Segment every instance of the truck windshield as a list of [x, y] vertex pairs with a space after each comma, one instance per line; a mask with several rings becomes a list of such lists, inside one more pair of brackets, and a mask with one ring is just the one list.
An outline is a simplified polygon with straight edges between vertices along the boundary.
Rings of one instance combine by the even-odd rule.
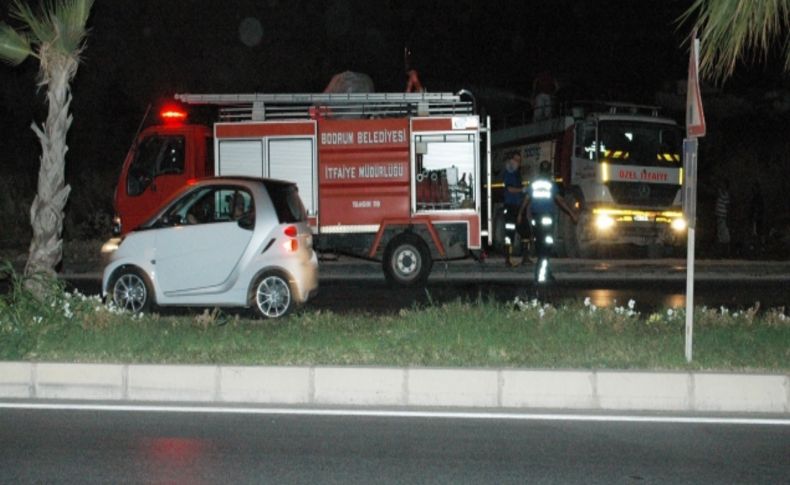
[[682, 135], [680, 129], [676, 126], [654, 123], [616, 122], [600, 122], [598, 131], [599, 141], [599, 160], [615, 164], [647, 166], [676, 167], [681, 167], [681, 145]]

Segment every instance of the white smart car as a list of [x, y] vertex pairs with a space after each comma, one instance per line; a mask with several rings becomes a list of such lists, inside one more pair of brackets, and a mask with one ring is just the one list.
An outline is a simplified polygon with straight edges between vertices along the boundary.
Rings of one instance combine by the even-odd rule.
[[171, 197], [150, 220], [124, 238], [103, 272], [102, 293], [119, 307], [135, 313], [149, 311], [152, 306], [196, 306], [253, 307], [262, 317], [273, 318], [285, 315], [295, 306], [305, 302], [316, 293], [318, 285], [317, 258], [312, 246], [312, 237], [303, 206], [294, 183], [265, 179], [217, 177], [199, 180], [185, 187]]

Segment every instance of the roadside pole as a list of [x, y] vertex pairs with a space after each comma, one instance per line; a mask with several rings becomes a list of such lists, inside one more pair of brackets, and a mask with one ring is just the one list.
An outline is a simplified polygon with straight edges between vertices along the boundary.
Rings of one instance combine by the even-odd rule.
[[691, 137], [684, 140], [683, 151], [685, 170], [685, 189], [683, 195], [683, 204], [684, 214], [687, 221], [687, 273], [686, 296], [685, 339], [685, 355], [687, 362], [691, 362], [692, 358], [693, 326], [694, 298], [694, 280], [695, 246], [696, 208], [697, 151], [698, 147], [697, 137]]
[[692, 361], [693, 353], [694, 295], [695, 232], [696, 224], [697, 177], [697, 165], [698, 143], [697, 138], [705, 135], [706, 128], [700, 92], [698, 73], [699, 64], [698, 59], [700, 42], [696, 37], [696, 31], [692, 34], [687, 87], [686, 120], [687, 137], [683, 144], [683, 157], [685, 180], [681, 181], [685, 186], [682, 194], [684, 215], [687, 222], [687, 275], [686, 298], [685, 339], [685, 357], [688, 363]]

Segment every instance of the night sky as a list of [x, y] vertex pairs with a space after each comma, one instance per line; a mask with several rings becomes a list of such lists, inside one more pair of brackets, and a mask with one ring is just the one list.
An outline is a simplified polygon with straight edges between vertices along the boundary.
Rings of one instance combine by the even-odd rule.
[[[107, 174], [108, 181], [115, 178], [148, 103], [157, 103], [176, 92], [321, 92], [333, 74], [349, 69], [370, 74], [378, 91], [403, 91], [405, 84], [403, 49], [408, 45], [424, 85], [431, 91], [473, 90], [488, 113], [496, 116], [520, 110], [531, 93], [533, 79], [538, 72], [551, 71], [566, 93], [579, 97], [654, 103], [656, 91], [685, 77], [688, 55], [683, 42], [691, 26], [678, 26], [676, 20], [692, 1], [640, 0], [448, 1], [287, 0], [205, 0], [97, 0], [89, 21], [90, 31], [84, 58], [73, 85], [73, 124], [70, 132], [67, 176], [74, 185], [88, 169]], [[30, 59], [17, 69], [0, 64], [0, 168], [4, 173], [35, 175], [39, 148], [29, 126], [31, 119], [44, 120], [43, 94], [35, 89], [36, 62]], [[742, 92], [772, 89], [788, 80], [775, 65], [744, 68], [724, 88]], [[7, 3], [0, 3], [0, 18], [8, 22]]]

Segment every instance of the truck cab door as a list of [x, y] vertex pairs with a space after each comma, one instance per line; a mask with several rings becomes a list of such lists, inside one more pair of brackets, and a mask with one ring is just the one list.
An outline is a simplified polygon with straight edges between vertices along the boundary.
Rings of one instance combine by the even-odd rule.
[[182, 134], [172, 135], [153, 132], [142, 136], [127, 160], [116, 194], [116, 209], [121, 218], [121, 232], [126, 233], [134, 229], [151, 217], [164, 199], [186, 183], [185, 169], [186, 137]]

